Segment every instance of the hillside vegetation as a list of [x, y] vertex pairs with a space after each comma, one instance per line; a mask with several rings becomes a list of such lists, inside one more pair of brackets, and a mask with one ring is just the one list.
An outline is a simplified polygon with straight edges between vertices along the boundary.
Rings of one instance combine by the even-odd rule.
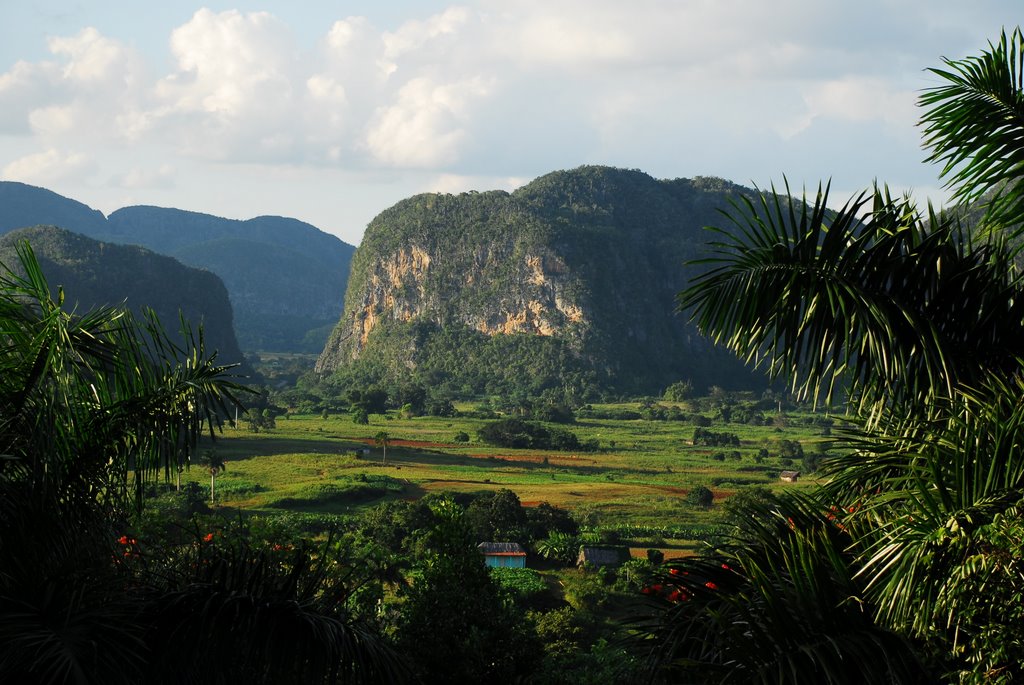
[[315, 353], [320, 351], [341, 310], [353, 247], [313, 226], [294, 219], [267, 216], [241, 221], [176, 209], [138, 206], [121, 209], [107, 217], [83, 204], [42, 188], [11, 182], [0, 182], [0, 233], [37, 225], [53, 225], [109, 243], [139, 245], [217, 274], [226, 286], [235, 313], [234, 325], [241, 346], [249, 351], [262, 350]]
[[695, 272], [687, 263], [705, 255], [708, 233], [703, 230], [731, 200], [754, 192], [716, 178], [657, 180], [642, 172], [604, 167], [583, 167], [549, 174], [516, 191], [414, 196], [381, 213], [370, 225], [354, 257], [344, 313], [318, 363], [318, 372], [359, 376], [380, 382], [409, 376], [450, 393], [474, 394], [520, 390], [535, 394], [551, 388], [580, 397], [607, 390], [630, 393], [661, 391], [669, 380], [690, 379], [695, 387], [751, 385], [755, 377], [731, 356], [717, 351], [675, 312], [675, 295]]
[[65, 293], [67, 309], [82, 314], [98, 307], [125, 305], [141, 316], [143, 308], [152, 308], [171, 331], [178, 330], [180, 312], [195, 330], [203, 326], [207, 350], [218, 352], [217, 360], [223, 364], [242, 363], [243, 355], [234, 334], [232, 309], [224, 283], [211, 272], [186, 266], [174, 259], [140, 247], [105, 243], [53, 226], [39, 226], [14, 231], [0, 237], [0, 262], [10, 266], [17, 265], [16, 244], [24, 240], [30, 243], [55, 296], [58, 286]]

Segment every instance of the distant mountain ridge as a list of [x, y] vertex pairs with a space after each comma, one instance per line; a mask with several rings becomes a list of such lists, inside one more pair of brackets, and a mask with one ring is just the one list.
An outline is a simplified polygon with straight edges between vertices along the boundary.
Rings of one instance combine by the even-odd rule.
[[263, 216], [247, 220], [236, 220], [171, 208], [136, 206], [119, 209], [107, 217], [85, 205], [42, 188], [11, 182], [0, 182], [0, 233], [27, 226], [53, 224], [106, 242], [139, 245], [176, 258], [188, 265], [208, 269], [224, 280], [234, 309], [236, 329], [241, 346], [247, 350], [319, 351], [339, 314], [345, 291], [350, 260], [355, 248], [309, 224], [292, 218]]
[[104, 232], [107, 218], [101, 212], [73, 199], [67, 198], [47, 189], [17, 182], [7, 181], [0, 181], [0, 234], [4, 234], [12, 230], [40, 225], [58, 226], [86, 235]]
[[478, 392], [506, 391], [510, 385], [479, 380], [473, 370], [489, 369], [484, 375], [526, 376], [532, 393], [567, 382], [630, 393], [661, 391], [669, 382], [689, 378], [698, 389], [709, 384], [749, 386], [759, 381], [731, 355], [715, 348], [675, 311], [675, 297], [696, 270], [686, 263], [705, 255], [709, 234], [703, 227], [723, 222], [719, 212], [740, 196], [754, 191], [718, 178], [657, 180], [640, 171], [591, 166], [545, 175], [510, 194], [499, 191], [454, 195], [426, 194], [409, 198], [382, 212], [370, 224], [353, 259], [344, 313], [316, 367], [321, 374], [347, 373], [399, 382], [403, 374], [419, 379], [424, 385]]
[[64, 290], [67, 310], [82, 313], [99, 306], [118, 306], [124, 303], [138, 315], [144, 307], [152, 308], [172, 338], [179, 329], [179, 310], [195, 329], [202, 323], [207, 351], [218, 351], [218, 363], [240, 364], [245, 361], [234, 334], [232, 311], [227, 292], [221, 280], [212, 272], [183, 265], [177, 260], [141, 247], [106, 243], [54, 226], [37, 226], [9, 232], [0, 237], [0, 261], [13, 267], [17, 264], [15, 245], [24, 239], [30, 244], [53, 292], [59, 287]]
[[[210, 269], [224, 280], [234, 305], [240, 342], [248, 349], [291, 351], [317, 351], [322, 348], [327, 332], [339, 315], [347, 282], [349, 263], [355, 248], [307, 223], [288, 218], [265, 216], [242, 221], [182, 210], [143, 206], [119, 209], [108, 217], [109, 232], [103, 239], [124, 243], [133, 241], [177, 258], [184, 263]], [[307, 340], [305, 336], [321, 328], [320, 337]]]

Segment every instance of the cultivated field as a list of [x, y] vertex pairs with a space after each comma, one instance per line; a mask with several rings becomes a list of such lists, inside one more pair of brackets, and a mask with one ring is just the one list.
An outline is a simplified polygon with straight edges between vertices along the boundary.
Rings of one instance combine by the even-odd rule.
[[[824, 439], [821, 428], [811, 426], [816, 416], [794, 412], [765, 426], [718, 422], [707, 427], [711, 431], [734, 433], [740, 440], [740, 447], [693, 446], [695, 425], [685, 421], [582, 419], [565, 427], [585, 441], [597, 440], [598, 452], [563, 452], [500, 448], [480, 443], [476, 432], [487, 419], [422, 417], [402, 418], [395, 414], [371, 415], [369, 425], [356, 425], [348, 415], [329, 416], [293, 415], [278, 418], [276, 429], [255, 433], [243, 428], [227, 428], [212, 445], [205, 442], [200, 449], [215, 449], [228, 468], [217, 479], [217, 505], [255, 511], [289, 511], [336, 514], [351, 513], [392, 498], [416, 498], [432, 492], [479, 493], [508, 487], [528, 506], [543, 502], [567, 509], [600, 527], [645, 531], [653, 538], [694, 538], [687, 531], [705, 529], [720, 520], [722, 502], [742, 488], [755, 485], [776, 489], [805, 487], [814, 478], [805, 474], [796, 485], [779, 480], [781, 470], [804, 470], [799, 460], [789, 465], [780, 455], [780, 440], [798, 441], [806, 453], [815, 452]], [[708, 510], [686, 504], [686, 493], [700, 484], [713, 490], [715, 504]], [[194, 465], [186, 476], [208, 487], [209, 475]], [[387, 460], [374, 438], [381, 430], [388, 432]], [[599, 405], [595, 410], [637, 410], [639, 405]], [[468, 443], [457, 442], [455, 436], [462, 431], [471, 437]]]

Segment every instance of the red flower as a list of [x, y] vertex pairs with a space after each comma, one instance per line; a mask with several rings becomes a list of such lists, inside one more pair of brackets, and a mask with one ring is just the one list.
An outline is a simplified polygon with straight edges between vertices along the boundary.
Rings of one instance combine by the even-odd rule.
[[721, 566], [721, 568], [728, 571], [732, 570], [726, 563], [722, 563]]
[[705, 583], [705, 587], [706, 587], [711, 590], [717, 590], [718, 588], [717, 584], [711, 581], [709, 581]]
[[214, 534], [215, 533], [211, 532], [209, 533], [203, 537], [203, 541], [206, 542], [210, 542], [213, 540]]
[[670, 593], [667, 600], [675, 602], [684, 601], [688, 601], [690, 597], [689, 593], [682, 589], [677, 589]]
[[128, 545], [129, 541], [128, 537], [123, 535], [117, 540], [120, 544], [124, 545]]

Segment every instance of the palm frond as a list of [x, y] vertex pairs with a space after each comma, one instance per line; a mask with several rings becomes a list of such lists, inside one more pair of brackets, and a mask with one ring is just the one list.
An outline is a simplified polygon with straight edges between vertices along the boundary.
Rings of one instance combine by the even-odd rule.
[[1024, 39], [1018, 27], [1008, 36], [1004, 30], [999, 40], [980, 55], [958, 60], [944, 59], [945, 68], [933, 68], [928, 70], [942, 79], [944, 84], [927, 90], [919, 97], [919, 105], [926, 109], [921, 119], [925, 147], [932, 150], [927, 160], [943, 164], [941, 173], [955, 193], [954, 198], [964, 202], [973, 202], [992, 189], [1001, 189], [998, 198], [991, 204], [988, 219], [990, 223], [1004, 227], [1020, 223], [1024, 216]]
[[[156, 588], [146, 615], [151, 618], [150, 645], [157, 658], [152, 662], [152, 682], [178, 682], [187, 676], [202, 682], [237, 682], [242, 676], [252, 683], [369, 683], [402, 682], [410, 678], [402, 659], [372, 630], [351, 617], [346, 604], [360, 586], [361, 578], [343, 550], [335, 549], [329, 540], [313, 549], [298, 547], [286, 553], [253, 547], [244, 536], [232, 536], [224, 541], [197, 545], [163, 576], [163, 585]], [[188, 664], [181, 663], [181, 654], [188, 654]]]
[[[798, 397], [830, 402], [841, 388], [859, 401], [860, 410], [877, 412], [887, 405], [915, 406], [919, 411], [950, 394], [957, 385], [974, 382], [985, 369], [1014, 367], [1024, 351], [1021, 303], [1007, 253], [998, 241], [978, 246], [953, 220], [934, 217], [927, 227], [910, 201], [893, 199], [885, 190], [855, 197], [835, 213], [827, 209], [828, 188], [820, 189], [812, 202], [792, 198], [787, 187], [784, 195], [774, 191], [762, 195], [759, 206], [747, 199], [725, 214], [735, 230], [715, 229], [721, 237], [712, 256], [699, 262], [710, 269], [695, 278], [679, 296], [679, 309], [688, 310], [701, 331], [751, 362], [765, 366], [772, 377], [788, 376]], [[870, 198], [871, 210], [861, 218]]]
[[[1021, 514], [1024, 497], [1024, 411], [1017, 400], [1024, 391], [1024, 379], [992, 376], [980, 387], [963, 391], [948, 402], [948, 412], [940, 419], [925, 420], [906, 416], [892, 417], [872, 433], [850, 441], [856, 450], [828, 461], [823, 468], [830, 480], [825, 487], [826, 496], [857, 503], [853, 521], [862, 525], [854, 551], [867, 598], [877, 609], [880, 622], [923, 640], [947, 639], [972, 656], [971, 667], [1001, 668], [1024, 657], [1024, 636], [1017, 612], [1009, 609], [1024, 592], [1024, 565], [1020, 561], [1019, 532], [1024, 525]], [[998, 625], [1003, 655], [994, 654], [985, 634]]]
[[875, 620], [869, 604], [865, 603], [848, 548], [852, 538], [835, 510], [812, 497], [788, 496], [767, 502], [750, 504], [737, 538], [708, 557], [674, 562], [659, 583], [670, 606], [661, 616], [661, 623], [649, 633], [654, 673], [669, 673], [672, 682], [817, 683], [926, 682], [926, 670], [910, 643]]
[[79, 316], [62, 310], [62, 298], [53, 299], [29, 244], [18, 245], [19, 269], [0, 272], [4, 348], [0, 349], [0, 402], [4, 407], [0, 451], [22, 461], [35, 475], [41, 498], [50, 498], [50, 488], [78, 482], [86, 496], [103, 489], [111, 501], [123, 496], [140, 501], [144, 482], [162, 474], [168, 479], [177, 466], [188, 461], [204, 428], [212, 434], [247, 390], [229, 378], [231, 367], [216, 364], [216, 354], [207, 353], [202, 330], [195, 332], [182, 320], [183, 343], [175, 343], [150, 310], [141, 322], [123, 308], [100, 308]]

